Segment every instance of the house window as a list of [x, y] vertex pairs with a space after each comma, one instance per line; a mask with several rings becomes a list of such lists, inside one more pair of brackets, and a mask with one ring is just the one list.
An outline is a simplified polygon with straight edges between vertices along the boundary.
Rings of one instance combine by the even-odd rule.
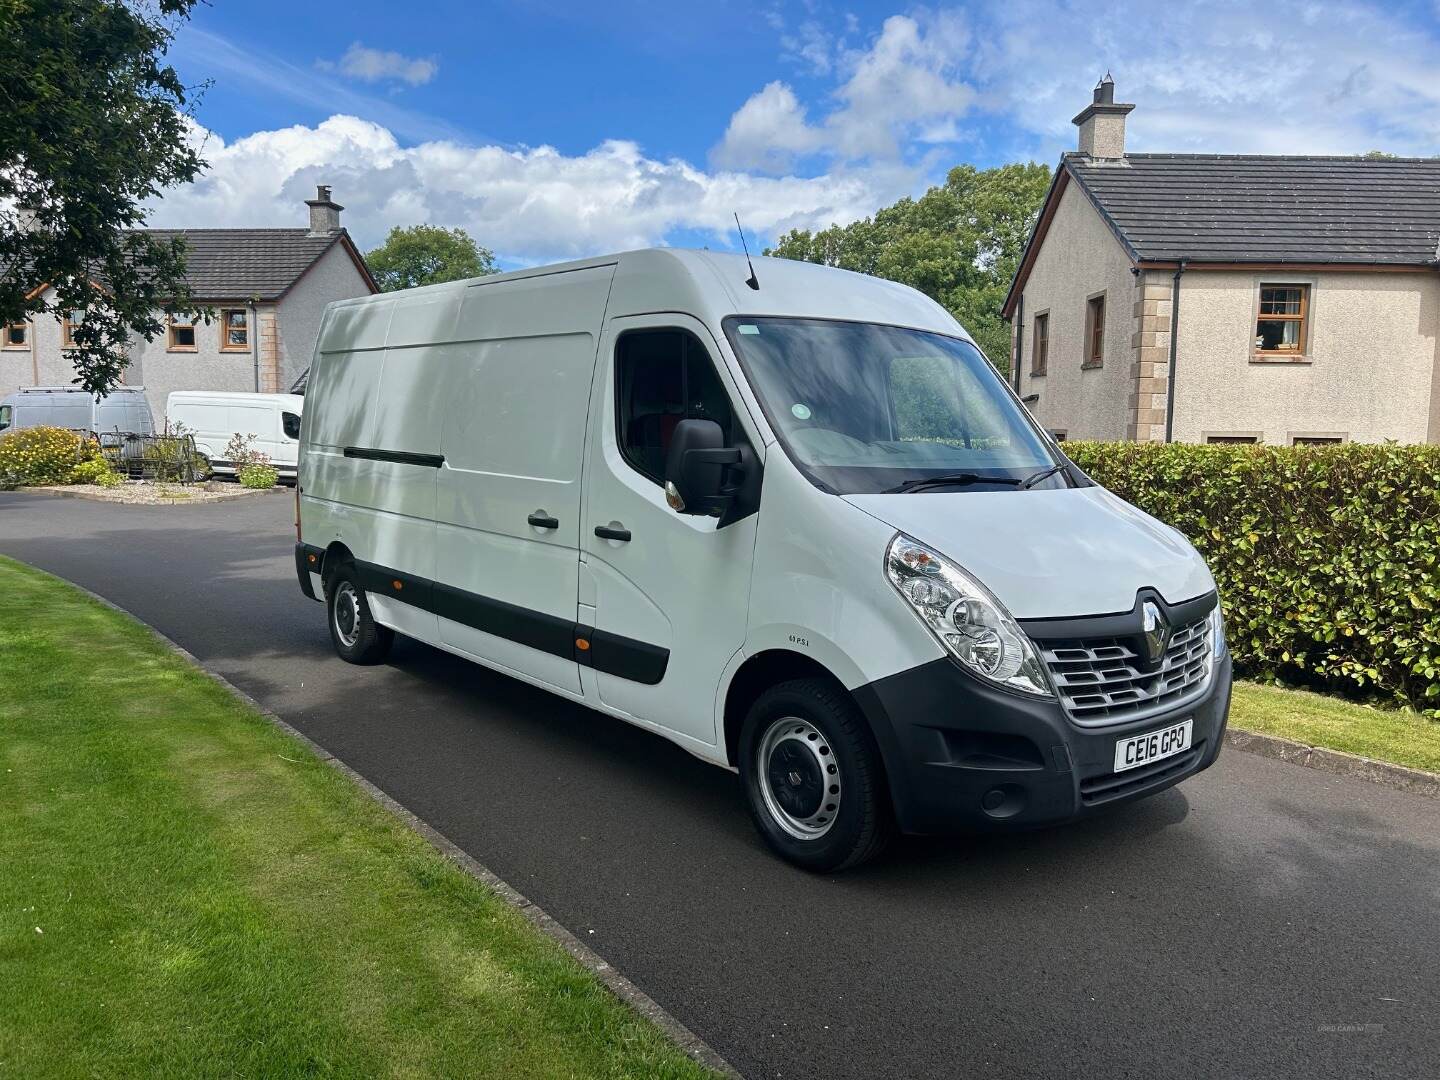
[[1032, 377], [1045, 376], [1047, 372], [1049, 335], [1048, 330], [1048, 312], [1037, 314], [1034, 318], [1034, 327], [1032, 349], [1032, 360], [1030, 373]]
[[242, 308], [238, 309], [231, 308], [221, 310], [221, 351], [249, 351], [249, 336], [248, 311]]
[[634, 330], [619, 337], [615, 366], [618, 439], [623, 456], [636, 471], [658, 483], [662, 483], [672, 432], [681, 419], [712, 419], [720, 425], [728, 446], [733, 426], [729, 399], [704, 346], [689, 331], [678, 329]]
[[167, 350], [172, 351], [196, 351], [196, 335], [193, 317], [182, 315], [170, 315], [168, 321]]
[[1067, 439], [1067, 431], [1063, 430], [1051, 429], [1050, 433], [1053, 439], [1057, 442], [1065, 442]]
[[1225, 444], [1259, 444], [1259, 436], [1252, 434], [1214, 434], [1205, 436], [1206, 444], [1220, 445]]
[[74, 331], [83, 321], [84, 312], [80, 309], [73, 309], [64, 313], [62, 320], [62, 348], [77, 348], [77, 343], [74, 338]]
[[1309, 286], [1301, 284], [1261, 284], [1254, 344], [1256, 354], [1263, 356], [1302, 356], [1306, 352]]
[[25, 322], [10, 323], [5, 327], [3, 339], [3, 349], [28, 349], [29, 345], [28, 334], [29, 324]]
[[1339, 445], [1345, 443], [1345, 437], [1341, 435], [1315, 434], [1304, 435], [1297, 434], [1292, 436], [1291, 442], [1292, 446], [1316, 446]]
[[1081, 368], [1097, 368], [1102, 367], [1105, 323], [1105, 298], [1103, 294], [1088, 298], [1087, 304], [1086, 327], [1084, 343], [1085, 353]]

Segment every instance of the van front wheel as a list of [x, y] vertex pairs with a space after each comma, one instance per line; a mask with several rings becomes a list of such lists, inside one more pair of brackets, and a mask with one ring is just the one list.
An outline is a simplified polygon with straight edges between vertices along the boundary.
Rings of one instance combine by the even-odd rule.
[[750, 710], [741, 734], [739, 767], [753, 821], [770, 847], [787, 860], [812, 871], [831, 872], [855, 866], [877, 856], [889, 841], [893, 828], [882, 763], [871, 733], [848, 695], [839, 687], [815, 678], [782, 683], [763, 693]]
[[378, 625], [374, 620], [354, 567], [347, 565], [338, 569], [328, 583], [327, 598], [330, 635], [337, 653], [342, 659], [352, 664], [367, 665], [379, 663], [386, 657], [393, 643], [394, 633], [389, 628]]

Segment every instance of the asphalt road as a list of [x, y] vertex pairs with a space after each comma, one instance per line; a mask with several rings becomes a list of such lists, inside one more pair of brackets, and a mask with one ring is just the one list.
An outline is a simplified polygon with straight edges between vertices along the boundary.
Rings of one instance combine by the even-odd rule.
[[293, 578], [291, 500], [279, 495], [207, 507], [125, 507], [18, 493], [0, 495], [0, 551], [74, 580], [139, 615], [295, 725], [519, 888], [750, 1076], [817, 1077], [1434, 1077], [1440, 1048], [1440, 802], [1229, 750], [1209, 772], [1161, 795], [1075, 826], [985, 840], [905, 840], [881, 863], [838, 878], [811, 877], [771, 858], [750, 828], [736, 779], [655, 737], [413, 642], [400, 642], [387, 666], [359, 670], [332, 655], [321, 606], [303, 599]]

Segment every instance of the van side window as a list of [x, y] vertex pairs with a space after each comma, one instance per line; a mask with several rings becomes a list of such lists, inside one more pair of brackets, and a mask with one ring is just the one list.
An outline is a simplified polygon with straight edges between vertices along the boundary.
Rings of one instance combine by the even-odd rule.
[[301, 416], [290, 412], [282, 412], [282, 426], [284, 434], [287, 438], [297, 440], [300, 438]]
[[618, 341], [616, 355], [617, 438], [623, 455], [632, 468], [661, 484], [672, 432], [681, 419], [710, 419], [718, 423], [730, 444], [734, 428], [730, 400], [704, 346], [688, 331], [677, 329], [627, 331]]

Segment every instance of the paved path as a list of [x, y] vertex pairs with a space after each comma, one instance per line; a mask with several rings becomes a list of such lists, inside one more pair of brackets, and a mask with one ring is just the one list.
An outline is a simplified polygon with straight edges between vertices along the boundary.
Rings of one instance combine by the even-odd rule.
[[906, 841], [884, 862], [837, 879], [810, 877], [771, 858], [751, 830], [736, 779], [645, 733], [409, 641], [400, 643], [387, 667], [358, 670], [332, 655], [321, 607], [301, 598], [293, 578], [291, 500], [278, 496], [209, 507], [128, 507], [0, 493], [0, 551], [70, 578], [136, 613], [293, 723], [531, 897], [750, 1076], [799, 1077], [1434, 1077], [1440, 1052], [1440, 802], [1232, 751], [1206, 774], [1159, 796], [1080, 825], [1000, 839]]

